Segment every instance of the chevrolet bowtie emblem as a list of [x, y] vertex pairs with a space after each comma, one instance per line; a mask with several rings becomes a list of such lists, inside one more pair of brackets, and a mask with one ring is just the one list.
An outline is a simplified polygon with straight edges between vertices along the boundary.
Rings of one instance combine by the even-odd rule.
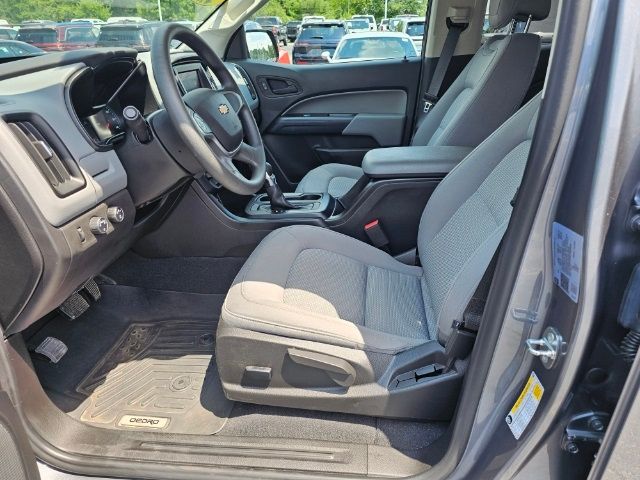
[[229, 113], [230, 109], [229, 109], [228, 105], [224, 104], [220, 104], [218, 108], [218, 110], [222, 115], [226, 115]]

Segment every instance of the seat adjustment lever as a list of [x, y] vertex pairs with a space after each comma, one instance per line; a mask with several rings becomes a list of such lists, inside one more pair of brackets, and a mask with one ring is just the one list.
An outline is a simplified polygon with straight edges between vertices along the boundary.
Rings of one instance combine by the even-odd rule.
[[320, 353], [302, 350], [294, 348], [288, 348], [288, 356], [297, 364], [319, 369], [325, 371], [330, 378], [337, 384], [345, 388], [350, 386], [354, 383], [356, 376], [356, 372], [354, 368], [350, 363], [343, 359]]

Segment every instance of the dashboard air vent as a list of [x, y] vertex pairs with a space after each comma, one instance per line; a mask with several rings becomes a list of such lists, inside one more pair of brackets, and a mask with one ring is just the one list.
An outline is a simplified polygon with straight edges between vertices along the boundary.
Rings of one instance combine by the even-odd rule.
[[42, 122], [37, 127], [35, 122], [30, 120], [7, 120], [9, 127], [28, 153], [34, 163], [51, 186], [58, 197], [65, 197], [83, 188], [86, 182], [78, 166], [56, 136], [47, 125], [46, 129]]

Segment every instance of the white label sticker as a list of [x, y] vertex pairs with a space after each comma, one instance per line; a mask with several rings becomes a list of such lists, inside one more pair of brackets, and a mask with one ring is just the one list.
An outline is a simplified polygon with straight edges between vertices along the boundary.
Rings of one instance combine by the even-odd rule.
[[577, 304], [580, 287], [580, 282], [583, 248], [583, 237], [570, 229], [554, 221], [552, 233], [553, 269], [553, 282], [568, 295]]
[[543, 395], [544, 389], [535, 372], [531, 372], [530, 376], [523, 390], [507, 416], [505, 420], [516, 440], [518, 440], [530, 422], [537, 409]]
[[62, 357], [66, 354], [68, 349], [66, 345], [60, 340], [54, 337], [46, 337], [42, 343], [34, 351], [45, 356], [53, 363], [58, 363]]

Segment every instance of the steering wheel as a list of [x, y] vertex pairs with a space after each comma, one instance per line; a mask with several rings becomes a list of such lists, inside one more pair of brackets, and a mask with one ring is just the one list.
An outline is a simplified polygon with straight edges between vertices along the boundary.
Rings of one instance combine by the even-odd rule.
[[[218, 56], [198, 34], [181, 25], [169, 23], [160, 27], [155, 33], [151, 48], [151, 58], [154, 77], [165, 108], [173, 126], [190, 151], [209, 174], [226, 188], [238, 194], [249, 195], [258, 191], [265, 181], [266, 160], [262, 138], [252, 113], [231, 74]], [[222, 84], [222, 90], [197, 88], [182, 96], [177, 85], [170, 58], [170, 42], [174, 39], [184, 43], [192, 49], [203, 63], [209, 67]], [[234, 165], [234, 161], [248, 165], [251, 173], [248, 179]]]

